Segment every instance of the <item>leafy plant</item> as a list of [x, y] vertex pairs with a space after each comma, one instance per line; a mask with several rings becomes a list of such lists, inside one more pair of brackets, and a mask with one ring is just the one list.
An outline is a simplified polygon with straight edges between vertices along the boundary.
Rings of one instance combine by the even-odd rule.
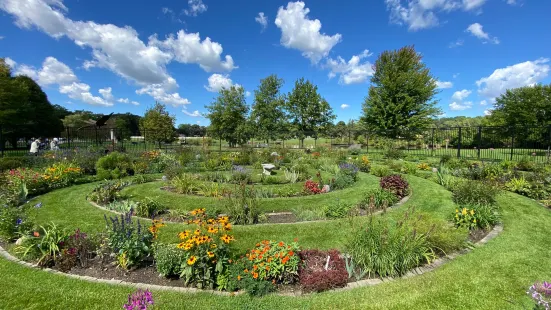
[[187, 173], [185, 173], [176, 177], [171, 180], [170, 184], [172, 188], [176, 193], [183, 194], [192, 194], [199, 189], [200, 183], [195, 175]]
[[353, 206], [349, 204], [343, 202], [339, 199], [337, 199], [337, 200], [325, 206], [324, 209], [325, 216], [328, 218], [342, 218], [346, 217], [349, 213]]
[[551, 309], [551, 283], [547, 282], [536, 282], [528, 289], [527, 293], [532, 299], [535, 304], [534, 309], [537, 310], [547, 310]]
[[24, 238], [23, 244], [17, 251], [22, 253], [23, 258], [29, 256], [34, 256], [38, 254], [38, 265], [45, 266], [51, 266], [57, 259], [61, 251], [63, 244], [66, 242], [69, 235], [65, 230], [60, 228], [55, 223], [51, 223], [46, 226], [42, 226], [37, 230], [33, 231], [32, 236]]
[[459, 205], [473, 205], [477, 204], [484, 205], [491, 205], [495, 204], [497, 196], [499, 192], [499, 188], [489, 183], [471, 180], [467, 180], [458, 183], [452, 190], [452, 197], [454, 202]]
[[132, 162], [130, 158], [127, 154], [116, 152], [111, 153], [102, 157], [97, 161], [96, 165], [97, 177], [100, 179], [118, 179], [126, 176], [132, 173]]
[[505, 185], [505, 189], [522, 195], [528, 196], [530, 193], [530, 182], [529, 182], [522, 176], [518, 178], [515, 177], [508, 181]]
[[124, 182], [118, 181], [106, 181], [101, 183], [94, 187], [93, 191], [86, 197], [90, 200], [101, 205], [106, 205], [112, 202], [121, 198], [121, 190], [128, 184]]
[[430, 165], [426, 163], [420, 163], [417, 165], [417, 169], [424, 171], [430, 171], [431, 169]]
[[135, 209], [135, 213], [137, 216], [150, 218], [155, 216], [156, 215], [164, 209], [164, 206], [159, 202], [149, 197], [145, 197], [145, 198], [141, 200], [136, 204]]
[[135, 202], [130, 200], [115, 200], [106, 205], [106, 208], [110, 210], [116, 211], [122, 213], [130, 213], [134, 214], [136, 210], [138, 203]]
[[259, 212], [258, 207], [258, 200], [254, 188], [249, 188], [244, 184], [239, 185], [237, 189], [228, 195], [225, 199], [224, 207], [227, 213], [230, 217], [233, 223], [243, 225], [258, 223]]
[[299, 256], [302, 262], [299, 268], [299, 281], [304, 291], [309, 292], [318, 292], [346, 286], [348, 279], [348, 274], [345, 266], [345, 262], [338, 250], [323, 251], [317, 250], [313, 250], [303, 250], [299, 252]]
[[106, 224], [108, 246], [117, 257], [117, 264], [124, 269], [127, 269], [132, 266], [139, 264], [144, 258], [150, 256], [152, 249], [153, 235], [145, 226], [141, 225], [139, 219], [136, 224], [133, 222], [131, 214], [127, 213], [128, 214], [107, 218], [106, 214], [104, 216]]
[[247, 264], [243, 271], [244, 275], [250, 276], [255, 280], [272, 280], [278, 283], [288, 284], [296, 281], [298, 276], [298, 270], [300, 262], [300, 258], [298, 254], [299, 248], [297, 242], [288, 243], [264, 240], [260, 242], [246, 254], [244, 259]]
[[368, 190], [364, 195], [363, 199], [359, 202], [359, 207], [363, 209], [367, 209], [371, 207], [375, 209], [385, 209], [392, 206], [399, 201], [398, 197], [392, 192], [381, 188], [376, 189]]
[[353, 277], [358, 281], [362, 279], [367, 273], [367, 271], [361, 270], [358, 266], [357, 268], [356, 264], [351, 256], [345, 254], [344, 258], [345, 260], [345, 264], [349, 279]]
[[152, 293], [148, 290], [144, 291], [142, 290], [138, 290], [128, 296], [128, 302], [123, 305], [123, 309], [128, 310], [144, 310], [151, 309], [150, 305], [154, 304]]
[[250, 183], [251, 181], [251, 171], [248, 169], [242, 166], [236, 165], [237, 166], [233, 166], [232, 171], [231, 178], [233, 182], [238, 183]]
[[369, 173], [371, 169], [371, 164], [369, 160], [367, 155], [363, 155], [362, 157], [357, 160], [357, 165], [360, 171], [362, 172]]
[[284, 173], [285, 179], [286, 181], [293, 184], [298, 182], [298, 181], [300, 177], [300, 173], [296, 171], [293, 169], [284, 169]]
[[166, 277], [170, 277], [179, 276], [182, 271], [182, 267], [187, 261], [186, 253], [180, 249], [179, 250], [175, 244], [157, 244], [154, 248], [154, 252], [155, 264], [157, 271], [160, 275]]
[[470, 206], [455, 210], [454, 220], [454, 224], [458, 227], [465, 227], [471, 229], [481, 228], [482, 229], [487, 229], [495, 225], [499, 222], [499, 215], [496, 208], [490, 205], [472, 205]]
[[378, 177], [383, 177], [388, 176], [392, 174], [392, 171], [386, 166], [373, 166], [372, 170], [371, 171], [372, 174]]
[[381, 188], [389, 191], [396, 195], [400, 199], [408, 195], [409, 193], [409, 186], [408, 182], [399, 175], [389, 175], [391, 176], [382, 177], [380, 180], [380, 184]]

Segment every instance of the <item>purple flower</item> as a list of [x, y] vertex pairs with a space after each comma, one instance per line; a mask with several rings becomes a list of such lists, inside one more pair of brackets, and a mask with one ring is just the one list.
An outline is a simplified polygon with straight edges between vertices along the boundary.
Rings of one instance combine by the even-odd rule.
[[541, 307], [547, 310], [551, 310], [551, 283], [547, 282], [537, 282], [531, 286], [527, 292], [527, 294], [531, 296], [535, 303]]
[[34, 207], [37, 208], [41, 208], [42, 206], [42, 202], [37, 203]]
[[16, 221], [16, 227], [20, 225], [21, 225], [22, 221], [22, 219], [18, 218]]
[[124, 304], [123, 307], [126, 310], [147, 310], [148, 306], [149, 305], [153, 305], [154, 303], [152, 295], [152, 293], [148, 290], [145, 291], [139, 290], [128, 296], [128, 303]]

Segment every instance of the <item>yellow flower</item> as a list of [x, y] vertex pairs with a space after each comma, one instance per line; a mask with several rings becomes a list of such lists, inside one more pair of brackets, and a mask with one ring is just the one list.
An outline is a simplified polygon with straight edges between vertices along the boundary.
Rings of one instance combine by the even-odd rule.
[[232, 226], [230, 225], [232, 224], [228, 223], [224, 225], [224, 229], [228, 231], [230, 231]]
[[201, 232], [199, 229], [197, 229], [194, 231], [194, 235], [199, 236]]
[[180, 243], [177, 245], [177, 248], [182, 249], [180, 248], [185, 248], [186, 244], [187, 243], [182, 243], [184, 242]]
[[214, 249], [218, 246], [214, 243], [210, 245], [211, 250], [212, 249]]
[[178, 235], [178, 237], [182, 240], [184, 240], [189, 237], [190, 233], [190, 232], [191, 231], [187, 230], [183, 232], [180, 232]]
[[196, 256], [192, 256], [187, 260], [187, 264], [189, 265], [193, 265], [196, 261], [197, 260]]
[[472, 208], [470, 211], [471, 216], [472, 214], [473, 216], [475, 212]]
[[455, 211], [457, 214], [459, 212], [457, 208]]
[[230, 236], [226, 234], [224, 235], [220, 238], [224, 243], [225, 243], [229, 244], [231, 240], [232, 240], [234, 239]]
[[476, 219], [475, 220], [474, 218], [473, 223], [476, 223]]
[[218, 232], [218, 228], [211, 226], [208, 227], [208, 232], [211, 233], [215, 234], [216, 233]]
[[461, 213], [463, 214], [461, 215], [467, 215], [467, 208], [463, 208]]
[[207, 251], [207, 256], [210, 258], [214, 257], [214, 253], [210, 251]]

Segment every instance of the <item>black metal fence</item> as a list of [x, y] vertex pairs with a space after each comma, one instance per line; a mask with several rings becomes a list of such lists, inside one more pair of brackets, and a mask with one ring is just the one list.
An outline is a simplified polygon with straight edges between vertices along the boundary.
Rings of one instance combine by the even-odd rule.
[[[359, 152], [371, 154], [383, 154], [391, 150], [400, 150], [414, 156], [438, 156], [448, 155], [456, 157], [489, 160], [518, 160], [522, 158], [530, 158], [536, 161], [549, 162], [551, 153], [551, 126], [547, 127], [465, 127], [443, 128], [411, 128], [401, 131], [397, 138], [394, 133], [381, 131], [345, 130], [321, 133], [311, 132], [285, 132], [278, 135], [279, 139], [269, 140], [253, 138], [242, 144], [255, 148], [264, 148], [271, 147], [293, 149], [311, 149], [322, 147], [334, 149], [339, 148], [357, 149]], [[217, 151], [233, 151], [228, 142], [210, 137], [180, 137], [169, 143], [154, 141], [155, 135], [142, 129], [138, 132], [131, 132], [126, 129], [114, 128], [89, 128], [65, 128], [58, 138], [58, 149], [73, 149], [100, 148], [107, 151], [118, 150], [129, 152], [140, 152], [158, 149], [168, 150], [178, 147], [195, 147]], [[28, 154], [34, 137], [18, 137], [16, 131], [7, 133], [0, 130], [0, 156], [20, 156]], [[50, 144], [54, 137], [42, 137], [41, 150], [50, 150]], [[395, 136], [390, 140], [389, 136]]]

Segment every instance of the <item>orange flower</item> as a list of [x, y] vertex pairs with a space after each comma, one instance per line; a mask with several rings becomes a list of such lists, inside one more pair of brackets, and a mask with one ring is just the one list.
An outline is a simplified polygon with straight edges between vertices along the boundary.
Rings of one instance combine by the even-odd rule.
[[244, 269], [244, 273], [248, 273], [250, 271], [248, 269]]
[[230, 236], [226, 234], [227, 235], [223, 235], [220, 239], [225, 243], [229, 244], [231, 240], [232, 240], [234, 239]]
[[258, 268], [258, 266], [257, 265], [253, 265], [253, 270], [257, 270]]
[[232, 227], [231, 223], [228, 223], [224, 225], [224, 229], [227, 231], [230, 231]]
[[270, 266], [266, 266], [265, 268], [268, 272], [270, 270]]
[[258, 243], [257, 242], [256, 247], [259, 247], [260, 245], [260, 243]]
[[40, 236], [39, 232], [36, 231], [33, 233], [34, 237], [39, 237]]
[[253, 278], [256, 279], [258, 278], [259, 274], [255, 272], [253, 274]]
[[294, 254], [294, 252], [293, 251], [289, 251], [288, 254], [289, 256], [293, 256]]
[[198, 259], [194, 256], [191, 256], [187, 261], [188, 266], [189, 265], [193, 265], [196, 261]]
[[289, 256], [285, 256], [282, 260], [282, 264], [286, 264], [289, 260]]
[[280, 247], [284, 246], [284, 244], [281, 240], [278, 244]]
[[241, 276], [239, 274], [237, 277], [238, 281], [240, 281], [241, 280]]

